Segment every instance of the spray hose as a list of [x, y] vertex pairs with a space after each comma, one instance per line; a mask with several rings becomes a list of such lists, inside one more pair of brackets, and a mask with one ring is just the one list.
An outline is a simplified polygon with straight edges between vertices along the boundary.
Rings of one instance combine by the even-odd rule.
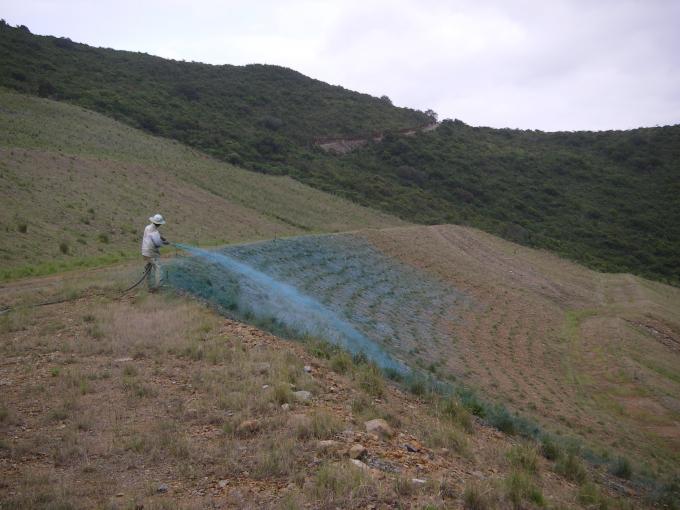
[[[120, 296], [122, 296], [142, 283], [145, 278], [153, 267], [151, 263], [147, 263], [144, 272], [138, 281], [136, 281], [133, 285], [122, 291], [121, 290]], [[53, 300], [29, 305], [25, 305], [29, 308], [34, 308], [58, 304], [73, 300], [73, 298], [61, 298], [63, 299]], [[7, 313], [16, 307], [6, 307], [1, 309], [0, 310], [0, 315]], [[102, 292], [100, 295], [104, 295]]]
[[121, 294], [122, 296], [134, 288], [141, 284], [150, 271], [152, 267], [152, 265], [150, 262], [146, 264], [144, 273], [138, 281], [128, 288], [122, 291]]

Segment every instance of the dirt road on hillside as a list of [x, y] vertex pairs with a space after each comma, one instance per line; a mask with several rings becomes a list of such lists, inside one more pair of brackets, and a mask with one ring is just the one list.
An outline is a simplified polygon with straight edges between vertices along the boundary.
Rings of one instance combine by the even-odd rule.
[[[314, 143], [322, 149], [328, 152], [332, 152], [340, 154], [344, 154], [356, 149], [370, 142], [381, 142], [387, 132], [376, 132], [369, 136], [365, 136], [344, 138], [317, 138]], [[438, 128], [440, 124], [435, 122], [421, 127], [413, 128], [406, 128], [393, 132], [400, 136], [413, 136], [419, 132], [429, 132]]]

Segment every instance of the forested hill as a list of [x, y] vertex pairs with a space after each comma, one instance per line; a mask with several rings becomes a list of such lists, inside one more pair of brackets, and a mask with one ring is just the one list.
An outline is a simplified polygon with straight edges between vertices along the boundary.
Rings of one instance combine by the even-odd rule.
[[[430, 123], [431, 117], [422, 112], [392, 106], [387, 98], [381, 99], [335, 87], [281, 67], [260, 65], [218, 66], [167, 60], [145, 54], [95, 48], [60, 38], [33, 35], [25, 28], [15, 28], [0, 22], [0, 86], [77, 104], [165, 137], [176, 139], [221, 159], [258, 172], [290, 175], [302, 182], [411, 221], [426, 223], [458, 223], [471, 225], [527, 245], [549, 249], [599, 270], [629, 272], [680, 285], [680, 125], [627, 131], [553, 133], [471, 127], [459, 121], [444, 121], [438, 130], [406, 138], [388, 133]], [[365, 135], [374, 131], [388, 132], [382, 143], [372, 143], [346, 155], [329, 155], [313, 145], [314, 138]]]
[[268, 173], [288, 173], [288, 164], [300, 156], [315, 138], [352, 135], [425, 125], [432, 121], [424, 113], [414, 110], [394, 107], [387, 97], [379, 98], [351, 91], [310, 78], [290, 69], [272, 65], [220, 66], [164, 59], [147, 54], [92, 47], [63, 38], [33, 35], [27, 27], [13, 28], [3, 21], [0, 25], [0, 59], [3, 69], [0, 75], [0, 85], [26, 93], [67, 101], [105, 114], [150, 132], [179, 140], [225, 160]]
[[552, 250], [596, 269], [612, 272], [629, 272], [674, 284], [680, 284], [680, 126], [638, 129], [627, 131], [556, 133], [470, 127], [462, 122], [446, 120], [436, 131], [411, 137], [388, 136], [380, 143], [374, 143], [336, 160], [334, 176], [336, 188], [351, 190], [350, 197], [421, 223], [455, 223], [468, 224], [523, 244]]

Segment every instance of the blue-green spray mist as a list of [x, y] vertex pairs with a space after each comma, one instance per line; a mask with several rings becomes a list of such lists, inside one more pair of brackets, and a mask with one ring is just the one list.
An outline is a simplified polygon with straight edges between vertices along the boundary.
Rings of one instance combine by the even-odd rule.
[[394, 359], [375, 342], [368, 338], [336, 313], [312, 297], [301, 292], [295, 287], [254, 268], [248, 264], [222, 253], [178, 244], [179, 248], [192, 255], [186, 259], [181, 259], [174, 264], [169, 273], [170, 283], [246, 317], [269, 320], [300, 336], [317, 337], [340, 346], [353, 354], [363, 353], [380, 367], [405, 375], [410, 371], [404, 364]]

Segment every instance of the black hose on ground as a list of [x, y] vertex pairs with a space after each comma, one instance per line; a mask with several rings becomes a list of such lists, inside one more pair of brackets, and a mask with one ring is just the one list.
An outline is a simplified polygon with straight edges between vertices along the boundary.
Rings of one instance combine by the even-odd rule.
[[[121, 292], [121, 296], [125, 294], [136, 287], [141, 284], [150, 271], [152, 267], [152, 263], [147, 263], [143, 274], [140, 279], [131, 286]], [[73, 298], [64, 298], [62, 299], [54, 300], [28, 305], [25, 305], [30, 308], [34, 308], [62, 303], [73, 300]], [[1, 309], [0, 310], [0, 316], [11, 311], [15, 307], [6, 307]]]
[[130, 287], [121, 292], [121, 296], [125, 294], [134, 288], [141, 284], [150, 271], [152, 267], [152, 263], [147, 263], [145, 267], [145, 270], [141, 278], [134, 284]]

